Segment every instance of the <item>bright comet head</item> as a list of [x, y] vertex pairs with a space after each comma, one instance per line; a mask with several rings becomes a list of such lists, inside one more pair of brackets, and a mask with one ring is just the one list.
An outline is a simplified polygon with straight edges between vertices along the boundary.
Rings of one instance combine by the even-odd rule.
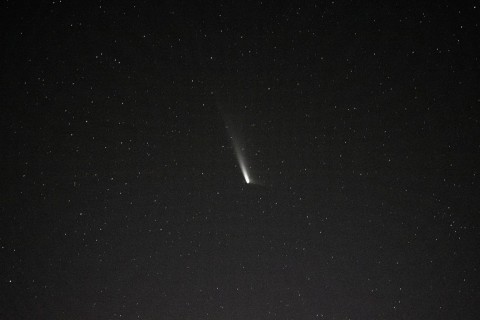
[[245, 164], [244, 161], [243, 162], [240, 156], [239, 161], [240, 167], [245, 180], [248, 185], [251, 181], [249, 177], [247, 169]]
[[238, 162], [242, 173], [244, 177], [246, 183], [249, 184], [252, 182], [249, 175], [248, 170], [248, 166], [247, 168], [246, 162], [241, 149], [235, 141], [234, 140], [234, 145], [235, 153], [237, 157]]
[[254, 183], [250, 177], [246, 159], [244, 153], [244, 149], [241, 144], [240, 140], [237, 138], [239, 137], [234, 134], [232, 127], [227, 123], [226, 127], [230, 134], [230, 137], [238, 163], [245, 181], [247, 185], [248, 184]]

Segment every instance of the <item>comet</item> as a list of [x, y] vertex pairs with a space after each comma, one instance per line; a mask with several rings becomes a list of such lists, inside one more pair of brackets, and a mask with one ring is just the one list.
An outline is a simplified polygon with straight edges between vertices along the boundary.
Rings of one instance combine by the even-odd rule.
[[242, 148], [240, 148], [238, 144], [232, 137], [232, 141], [234, 148], [235, 153], [238, 162], [246, 183], [250, 185], [251, 181], [248, 171], [248, 168], [244, 157]]
[[248, 166], [245, 154], [245, 150], [242, 137], [242, 122], [235, 118], [235, 116], [224, 112], [222, 107], [220, 103], [217, 103], [217, 107], [222, 115], [225, 125], [225, 129], [226, 129], [234, 151], [236, 157], [242, 174], [246, 184], [257, 184], [257, 182], [252, 179], [249, 171], [250, 167]]

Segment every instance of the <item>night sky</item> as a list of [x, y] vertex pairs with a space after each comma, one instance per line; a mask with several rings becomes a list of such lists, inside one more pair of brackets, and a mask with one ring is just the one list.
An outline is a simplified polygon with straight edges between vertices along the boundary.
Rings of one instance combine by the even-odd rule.
[[138, 1], [125, 4], [71, 2], [1, 1], [1, 147], [0, 319], [480, 319], [480, 3], [476, 1], [411, 1], [204, 1]]

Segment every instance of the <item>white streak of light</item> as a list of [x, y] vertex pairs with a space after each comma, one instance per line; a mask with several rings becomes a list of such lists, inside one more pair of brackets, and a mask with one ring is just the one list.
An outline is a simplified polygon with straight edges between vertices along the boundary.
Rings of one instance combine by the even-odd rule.
[[233, 141], [234, 148], [237, 159], [238, 160], [241, 171], [247, 184], [250, 184], [251, 180], [248, 173], [248, 170], [245, 159], [244, 159], [241, 148]]
[[250, 178], [249, 178], [247, 169], [245, 163], [239, 159], [239, 162], [242, 173], [247, 184], [251, 183], [250, 182]]

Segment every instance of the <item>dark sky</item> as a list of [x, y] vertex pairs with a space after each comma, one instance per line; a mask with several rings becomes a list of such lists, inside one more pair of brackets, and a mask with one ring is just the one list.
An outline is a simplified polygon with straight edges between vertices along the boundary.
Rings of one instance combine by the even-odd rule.
[[[158, 1], [111, 5], [107, 3], [1, 1], [1, 54], [2, 154], [0, 261], [0, 319], [480, 319], [480, 188], [480, 3], [476, 1], [229, 1]], [[243, 163], [253, 183], [247, 184], [240, 168]]]

